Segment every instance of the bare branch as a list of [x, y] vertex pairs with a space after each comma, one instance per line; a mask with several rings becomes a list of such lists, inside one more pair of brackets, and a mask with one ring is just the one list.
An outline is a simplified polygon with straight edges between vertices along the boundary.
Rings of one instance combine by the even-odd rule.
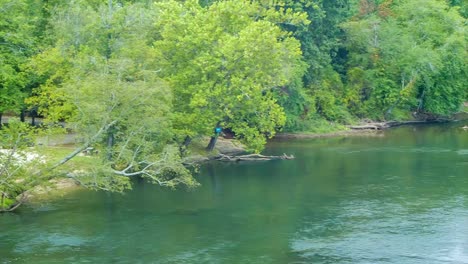
[[117, 123], [117, 120], [115, 120], [100, 128], [100, 130], [90, 139], [71, 153], [68, 155], [63, 159], [51, 167], [50, 170], [52, 170], [64, 164], [87, 148], [92, 144], [105, 132], [111, 127]]
[[[133, 137], [136, 133], [141, 131], [143, 128], [143, 126], [139, 127], [136, 132], [134, 131], [132, 131], [125, 142], [122, 146], [121, 148], [118, 156], [117, 159], [118, 160], [121, 158], [122, 154], [126, 148], [128, 144]], [[136, 152], [138, 152], [140, 147], [139, 145]]]

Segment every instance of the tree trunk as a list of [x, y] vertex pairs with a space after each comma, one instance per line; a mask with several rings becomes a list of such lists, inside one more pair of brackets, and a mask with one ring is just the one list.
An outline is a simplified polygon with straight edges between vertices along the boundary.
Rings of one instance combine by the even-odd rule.
[[114, 134], [111, 127], [111, 131], [109, 131], [107, 141], [107, 160], [109, 160], [109, 162], [112, 158], [112, 148], [114, 144]]
[[214, 148], [217, 141], [218, 135], [214, 135], [216, 136], [212, 136], [208, 145], [207, 148], [208, 151], [212, 151]]
[[217, 141], [217, 139], [222, 129], [220, 126], [221, 122], [217, 122], [217, 123], [214, 130], [214, 136], [212, 136], [208, 145], [207, 148], [208, 151], [212, 151], [214, 148]]
[[183, 143], [182, 144], [179, 149], [180, 153], [182, 156], [186, 153], [187, 149], [190, 144], [192, 140], [193, 139], [189, 136], [186, 136]]
[[0, 130], [2, 127], [2, 117], [3, 113], [0, 113]]
[[20, 116], [20, 120], [21, 122], [25, 122], [25, 110], [23, 109], [21, 109]]
[[189, 136], [186, 136], [186, 138], [184, 140], [183, 146], [186, 147], [188, 147], [192, 140], [193, 139]]
[[280, 160], [291, 160], [295, 158], [293, 155], [288, 155], [284, 154], [280, 156], [267, 156], [259, 154], [251, 154], [236, 156], [232, 156], [221, 154], [215, 158], [216, 160], [223, 161], [232, 161], [236, 162], [241, 161], [259, 161]]
[[106, 132], [113, 126], [118, 122], [116, 121], [112, 121], [112, 122], [102, 127], [101, 128], [90, 140], [86, 142], [81, 146], [77, 148], [71, 153], [51, 167], [49, 169], [50, 171], [62, 165], [67, 162], [74, 157], [87, 148], [93, 143], [100, 137], [102, 133]]
[[0, 210], [3, 210], [4, 206], [4, 203], [5, 193], [2, 192], [0, 206]]

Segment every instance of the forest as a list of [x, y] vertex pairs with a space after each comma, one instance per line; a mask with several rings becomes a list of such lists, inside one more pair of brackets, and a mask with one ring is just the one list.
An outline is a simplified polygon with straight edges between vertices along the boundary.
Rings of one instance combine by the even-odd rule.
[[[8, 125], [0, 123], [0, 211], [20, 204], [14, 196], [56, 177], [71, 177], [88, 188], [112, 191], [121, 191], [131, 187], [130, 177], [139, 176], [162, 186], [174, 187], [178, 185], [197, 186], [192, 170], [181, 164], [185, 149], [192, 139], [213, 136], [215, 127], [221, 127], [245, 144], [250, 152], [261, 152], [268, 139], [280, 132], [310, 132], [340, 130], [363, 119], [378, 121], [403, 120], [426, 120], [449, 117], [465, 108], [464, 102], [468, 101], [466, 27], [467, 5], [465, 0], [217, 0], [110, 0], [106, 1], [90, 0], [58, 1], [54, 0], [0, 0], [0, 120], [8, 118]], [[83, 140], [72, 152], [53, 162], [37, 162], [33, 165], [21, 166], [18, 160], [25, 157], [36, 137], [62, 130], [63, 124]], [[89, 173], [73, 173], [57, 169], [87, 148], [99, 149], [99, 163]], [[31, 126], [24, 121], [24, 116], [41, 117], [41, 125]]]

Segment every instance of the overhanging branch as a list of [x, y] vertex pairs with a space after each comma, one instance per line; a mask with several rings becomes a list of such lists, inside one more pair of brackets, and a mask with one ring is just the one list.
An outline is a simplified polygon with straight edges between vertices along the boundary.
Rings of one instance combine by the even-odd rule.
[[48, 169], [52, 170], [64, 164], [80, 153], [85, 149], [87, 148], [97, 140], [102, 134], [108, 130], [114, 125], [118, 122], [115, 120], [100, 128], [100, 130], [90, 139], [71, 153], [57, 163]]

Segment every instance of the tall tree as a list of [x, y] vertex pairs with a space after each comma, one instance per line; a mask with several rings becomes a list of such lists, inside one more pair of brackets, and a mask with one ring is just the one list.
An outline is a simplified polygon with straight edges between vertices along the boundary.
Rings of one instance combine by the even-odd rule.
[[279, 23], [286, 22], [293, 24], [306, 22], [303, 15], [294, 13], [263, 8], [259, 3], [248, 1], [227, 1], [217, 2], [207, 7], [203, 7], [196, 1], [190, 0], [183, 3], [175, 1], [165, 1], [157, 5], [160, 16], [157, 25], [161, 32], [160, 39], [153, 44], [161, 59], [160, 64], [161, 73], [174, 90], [174, 125], [181, 135], [210, 135], [217, 124], [230, 129], [253, 150], [260, 151], [266, 142], [266, 138], [274, 135], [276, 130], [285, 123], [284, 113], [273, 95], [274, 90], [285, 85], [303, 72], [299, 42], [279, 27]]
[[303, 54], [307, 69], [302, 77], [302, 81], [298, 80], [284, 87], [278, 95], [279, 101], [284, 108], [288, 118], [285, 129], [292, 130], [309, 129], [312, 122], [317, 119], [325, 119], [345, 122], [350, 118], [343, 106], [340, 99], [343, 93], [343, 87], [342, 78], [345, 73], [344, 65], [347, 58], [347, 51], [344, 44], [344, 31], [338, 26], [349, 19], [353, 9], [351, 0], [328, 1], [316, 0], [312, 1], [298, 0], [268, 1], [257, 0], [263, 5], [277, 10], [290, 9], [296, 12], [304, 12], [312, 23], [305, 25], [296, 25], [282, 22], [281, 27], [290, 32], [300, 41]]
[[56, 41], [55, 46], [38, 55], [31, 63], [31, 69], [47, 80], [37, 91], [37, 98], [32, 101], [44, 106], [43, 112], [51, 120], [65, 119], [72, 128], [83, 137], [83, 144], [53, 167], [56, 167], [66, 162], [86, 148], [91, 146], [102, 150], [103, 165], [97, 175], [77, 175], [73, 177], [87, 187], [111, 190], [120, 190], [129, 186], [127, 179], [132, 176], [140, 176], [158, 184], [168, 186], [175, 186], [181, 183], [191, 186], [197, 185], [190, 173], [182, 164], [177, 149], [171, 145], [172, 135], [170, 116], [172, 93], [168, 87], [157, 75], [155, 56], [150, 46], [154, 35], [155, 12], [144, 4], [134, 4], [118, 5], [111, 2], [93, 7], [75, 2], [58, 9], [53, 15], [54, 22], [52, 26]]
[[397, 2], [385, 1], [370, 8], [361, 8], [361, 14], [353, 20], [345, 24], [344, 28], [347, 32], [350, 54], [348, 73], [348, 94], [347, 101], [350, 105], [354, 105], [355, 113], [381, 119], [394, 117], [393, 109], [401, 109], [409, 113], [410, 110], [438, 115], [446, 115], [457, 111], [466, 96], [466, 85], [462, 85], [466, 77], [466, 45], [463, 20], [455, 9], [448, 6], [446, 2], [437, 0], [423, 1], [401, 1]]
[[29, 95], [30, 91], [27, 77], [24, 71], [23, 65], [29, 57], [36, 53], [39, 34], [37, 28], [36, 24], [40, 19], [40, 7], [41, 1], [37, 0], [19, 0], [17, 1], [3, 0], [0, 3], [0, 119], [2, 113], [7, 112], [19, 113], [24, 107], [24, 98]]

